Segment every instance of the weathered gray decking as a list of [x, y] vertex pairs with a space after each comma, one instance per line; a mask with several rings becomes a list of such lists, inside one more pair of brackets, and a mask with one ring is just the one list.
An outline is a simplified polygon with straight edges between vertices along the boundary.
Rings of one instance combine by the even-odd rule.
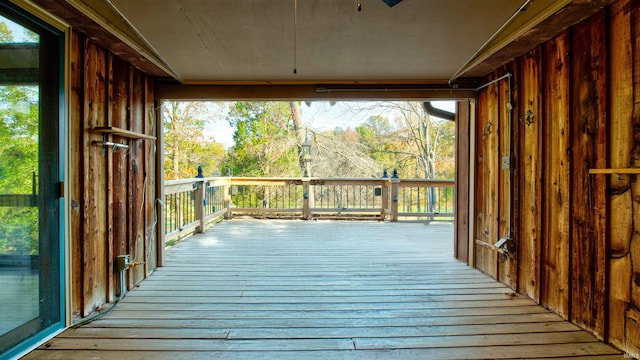
[[452, 226], [365, 222], [328, 222], [234, 220], [221, 223], [206, 234], [194, 236], [166, 252], [166, 264], [134, 290], [108, 315], [79, 329], [70, 329], [26, 357], [30, 359], [280, 359], [374, 359], [575, 358], [583, 355], [598, 359], [623, 358], [619, 351], [599, 342], [591, 336], [484, 275], [452, 259]]

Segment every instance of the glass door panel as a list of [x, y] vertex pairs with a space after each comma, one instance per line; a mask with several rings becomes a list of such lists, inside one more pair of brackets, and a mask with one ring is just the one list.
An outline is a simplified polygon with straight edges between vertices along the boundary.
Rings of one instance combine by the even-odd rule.
[[60, 222], [58, 185], [60, 180], [59, 153], [59, 37], [28, 20], [17, 15], [13, 10], [2, 5], [0, 9], [0, 359], [17, 345], [35, 337], [62, 321], [61, 301]]

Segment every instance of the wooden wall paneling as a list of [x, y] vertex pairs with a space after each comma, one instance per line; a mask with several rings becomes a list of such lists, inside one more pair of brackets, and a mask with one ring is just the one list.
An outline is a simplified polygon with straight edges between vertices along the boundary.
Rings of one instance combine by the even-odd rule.
[[568, 53], [569, 37], [566, 31], [545, 44], [545, 69], [544, 73], [545, 95], [545, 111], [546, 119], [544, 129], [544, 148], [546, 153], [544, 157], [544, 210], [545, 233], [542, 244], [542, 284], [544, 288], [542, 294], [542, 303], [568, 318], [569, 298], [570, 233], [569, 225], [570, 211], [570, 171], [569, 74]]
[[520, 79], [518, 75], [520, 72], [520, 63], [514, 60], [508, 66], [512, 75], [511, 101], [512, 111], [512, 149], [513, 153], [512, 162], [511, 182], [512, 190], [512, 243], [510, 247], [510, 254], [512, 263], [511, 270], [513, 281], [511, 285], [513, 289], [517, 291], [519, 282], [519, 256], [518, 243], [520, 235], [519, 230], [520, 207], [519, 190], [520, 182], [518, 181], [520, 172], [519, 161], [520, 156], [519, 152], [520, 148], [520, 130], [518, 116], [520, 109]]
[[542, 132], [544, 119], [541, 100], [542, 88], [541, 78], [542, 72], [542, 47], [537, 47], [519, 59], [519, 71], [517, 75], [520, 95], [515, 125], [519, 128], [519, 146], [517, 162], [518, 176], [518, 190], [519, 208], [517, 245], [518, 249], [518, 290], [536, 301], [540, 301], [540, 282], [542, 223], [542, 178]]
[[106, 285], [106, 249], [107, 235], [105, 206], [106, 202], [105, 184], [106, 174], [106, 160], [101, 147], [95, 145], [92, 141], [102, 141], [101, 135], [93, 131], [94, 126], [106, 126], [106, 52], [87, 39], [85, 43], [84, 106], [84, 144], [85, 149], [84, 164], [84, 191], [83, 198], [85, 199], [83, 212], [85, 217], [83, 223], [84, 234], [83, 239], [83, 285], [84, 289], [83, 310], [83, 316], [87, 316], [99, 307], [103, 305], [106, 299], [105, 293]]
[[[631, 18], [630, 13], [631, 1], [622, 0], [610, 6], [609, 52], [610, 95], [609, 150], [609, 168], [625, 168], [631, 166], [631, 153], [634, 147], [632, 115], [634, 95], [633, 86], [633, 68], [631, 46]], [[609, 187], [607, 192], [609, 196], [608, 226], [609, 250], [609, 270], [608, 274], [609, 292], [608, 331], [610, 343], [620, 347], [626, 346], [625, 335], [625, 322], [626, 310], [631, 300], [631, 292], [632, 268], [630, 252], [630, 242], [633, 235], [635, 214], [634, 213], [631, 186], [632, 175], [609, 176]]]
[[[499, 83], [494, 83], [487, 88], [487, 92], [489, 97], [488, 108], [488, 119], [491, 124], [491, 128], [486, 137], [487, 150], [488, 184], [486, 203], [488, 226], [489, 231], [486, 242], [492, 245], [496, 243], [500, 238], [499, 229], [499, 199], [500, 185], [499, 181], [500, 171], [500, 141], [499, 143], [501, 129], [500, 125], [499, 96]], [[488, 274], [497, 279], [498, 260], [497, 251], [492, 247], [490, 248], [485, 248], [486, 254], [486, 267]]]
[[485, 149], [485, 144], [483, 132], [489, 130], [487, 115], [487, 106], [488, 96], [485, 90], [479, 93], [477, 103], [477, 112], [475, 137], [477, 140], [475, 145], [476, 147], [475, 195], [475, 207], [474, 211], [475, 219], [474, 233], [475, 247], [474, 249], [475, 253], [474, 266], [482, 271], [486, 271], [484, 268], [485, 249], [481, 242], [485, 241], [489, 231], [486, 223], [485, 204], [488, 200], [485, 199], [486, 188], [485, 183], [487, 182], [486, 175], [489, 171], [486, 168], [486, 159], [488, 155]]
[[[120, 149], [112, 153], [112, 170], [110, 178], [112, 179], [111, 203], [113, 236], [113, 253], [111, 258], [113, 262], [117, 256], [128, 254], [128, 207], [127, 203], [128, 167], [128, 151]], [[110, 99], [110, 126], [126, 129], [128, 123], [129, 113], [128, 103], [130, 94], [129, 89], [129, 65], [115, 56], [109, 56], [112, 69]], [[120, 295], [119, 274], [112, 264], [109, 269], [117, 290], [117, 294]], [[118, 135], [113, 135], [113, 142], [130, 145], [129, 139]]]
[[[145, 235], [144, 206], [145, 196], [144, 192], [149, 176], [145, 168], [144, 147], [145, 140], [139, 139], [131, 139], [130, 156], [130, 166], [131, 187], [130, 189], [133, 208], [130, 214], [131, 222], [130, 245], [130, 253], [134, 262], [141, 265], [145, 262]], [[145, 120], [144, 107], [146, 98], [144, 94], [145, 86], [145, 77], [138, 71], [132, 68], [132, 91], [130, 99], [131, 114], [129, 126], [129, 130], [139, 133], [144, 132]], [[144, 279], [145, 275], [144, 266], [135, 266], [129, 271], [131, 278], [131, 284], [137, 284]]]
[[573, 157], [571, 165], [572, 181], [571, 191], [572, 215], [570, 224], [572, 228], [571, 293], [571, 321], [592, 331], [602, 339], [605, 331], [606, 299], [605, 277], [606, 271], [606, 240], [604, 212], [606, 208], [606, 201], [604, 191], [606, 187], [606, 176], [593, 176], [589, 174], [589, 168], [606, 168], [606, 115], [606, 18], [603, 11], [591, 19], [576, 26], [572, 31], [571, 65], [572, 73], [571, 79], [572, 129], [572, 153]]
[[[106, 159], [106, 170], [104, 182], [105, 184], [105, 199], [106, 233], [105, 235], [107, 240], [106, 244], [105, 275], [106, 277], [105, 282], [106, 302], [111, 302], [114, 298], [115, 292], [113, 272], [113, 260], [114, 256], [113, 249], [113, 161], [113, 150], [104, 148], [103, 155]], [[113, 56], [107, 52], [106, 55], [106, 90], [107, 98], [105, 103], [106, 117], [106, 124], [111, 125], [112, 110], [113, 74], [112, 64]], [[107, 136], [103, 139], [114, 140], [112, 136]]]
[[[633, 210], [634, 230], [629, 247], [631, 262], [631, 270], [632, 278], [628, 279], [631, 290], [631, 303], [626, 313], [625, 325], [626, 343], [626, 349], [636, 356], [640, 356], [640, 177], [635, 175], [632, 179], [631, 189], [633, 201]], [[632, 112], [634, 140], [631, 162], [631, 167], [640, 167], [640, 2], [633, 1], [631, 11], [631, 34], [632, 66], [631, 68], [633, 76], [633, 107]]]
[[[156, 262], [156, 267], [162, 267], [164, 263], [165, 226], [163, 217], [164, 203], [165, 199], [164, 192], [164, 152], [161, 150], [164, 148], [163, 131], [163, 125], [162, 115], [160, 110], [162, 102], [153, 100], [153, 116], [156, 126], [156, 140], [155, 177], [158, 181], [155, 188], [156, 194], [156, 198], [161, 201], [154, 203], [156, 227], [155, 236]], [[474, 193], [470, 191], [469, 197], [474, 197]], [[156, 89], [154, 85], [154, 96], [154, 100], [156, 96]]]
[[[502, 157], [511, 157], [510, 150], [513, 140], [513, 130], [509, 122], [511, 98], [510, 95], [510, 78], [505, 78], [498, 83], [498, 91], [499, 133], [499, 167], [498, 171], [499, 179], [499, 224], [498, 239], [510, 236], [513, 238], [513, 233], [510, 234], [509, 229], [510, 223], [513, 219], [513, 192], [511, 197], [509, 192], [513, 190], [513, 182], [511, 178], [512, 172], [502, 167]], [[510, 255], [497, 254], [498, 258], [497, 266], [498, 280], [514, 289], [517, 287], [517, 253]], [[509, 64], [502, 69], [499, 74], [514, 73], [513, 64]]]
[[468, 100], [461, 100], [456, 102], [456, 150], [455, 154], [456, 160], [456, 186], [455, 195], [456, 207], [454, 235], [455, 240], [454, 253], [455, 258], [468, 264], [469, 260], [469, 188], [470, 174], [469, 170], [470, 160], [470, 105]]
[[69, 132], [69, 163], [73, 164], [69, 169], [70, 192], [69, 196], [71, 204], [70, 209], [71, 262], [71, 315], [74, 320], [80, 318], [83, 312], [83, 292], [84, 268], [83, 263], [84, 245], [83, 241], [84, 237], [83, 220], [85, 215], [83, 211], [85, 202], [84, 195], [84, 152], [85, 137], [83, 117], [84, 99], [84, 38], [73, 31], [70, 38], [70, 67], [71, 75], [70, 79]]
[[498, 97], [498, 84], [492, 84], [481, 93], [479, 101], [480, 110], [478, 131], [479, 135], [478, 154], [478, 175], [482, 183], [478, 183], [477, 190], [478, 196], [476, 201], [481, 210], [477, 227], [476, 248], [477, 257], [476, 262], [477, 267], [493, 277], [497, 277], [497, 253], [492, 245], [498, 240], [498, 194], [499, 144], [498, 140], [499, 126]]
[[[147, 181], [146, 185], [145, 202], [145, 262], [144, 271], [146, 276], [156, 269], [157, 259], [157, 250], [155, 238], [155, 230], [157, 223], [158, 215], [156, 212], [156, 180], [155, 176], [156, 172], [156, 142], [149, 140], [143, 142], [145, 157], [145, 165]], [[156, 136], [156, 125], [154, 105], [154, 81], [150, 78], [146, 76], [144, 84], [144, 103], [143, 114], [145, 122], [144, 132], [148, 135]]]

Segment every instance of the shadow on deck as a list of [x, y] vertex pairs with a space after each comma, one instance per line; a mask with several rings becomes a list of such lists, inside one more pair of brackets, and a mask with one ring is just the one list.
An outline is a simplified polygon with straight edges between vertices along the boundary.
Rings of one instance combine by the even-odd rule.
[[481, 273], [453, 259], [453, 229], [452, 225], [332, 221], [283, 221], [233, 220], [223, 222], [204, 234], [194, 236], [165, 252], [166, 264], [125, 297], [113, 312], [81, 328], [68, 330], [30, 354], [26, 359], [247, 359], [394, 359], [573, 358], [624, 359], [619, 351], [598, 341], [592, 336]]

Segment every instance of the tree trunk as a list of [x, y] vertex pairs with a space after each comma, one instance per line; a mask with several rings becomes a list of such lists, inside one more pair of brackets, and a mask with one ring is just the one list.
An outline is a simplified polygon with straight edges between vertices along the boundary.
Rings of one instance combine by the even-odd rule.
[[302, 152], [302, 145], [305, 141], [306, 135], [302, 121], [301, 113], [300, 108], [300, 103], [297, 101], [292, 101], [288, 104], [290, 104], [291, 113], [295, 132], [298, 151], [299, 166], [303, 174], [305, 165]]

